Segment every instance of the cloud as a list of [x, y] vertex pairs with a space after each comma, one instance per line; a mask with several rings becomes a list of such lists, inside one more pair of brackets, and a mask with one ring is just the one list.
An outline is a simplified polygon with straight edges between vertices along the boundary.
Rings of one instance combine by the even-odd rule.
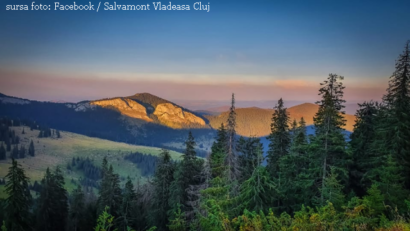
[[[17, 71], [10, 71], [2, 69], [0, 73], [0, 92], [8, 95], [38, 100], [63, 100], [75, 102], [83, 100], [91, 100], [110, 97], [127, 96], [137, 93], [148, 92], [170, 100], [178, 99], [199, 100], [222, 100], [229, 99], [231, 93], [235, 92], [238, 100], [276, 100], [282, 96], [285, 100], [303, 100], [307, 102], [315, 102], [318, 98], [319, 83], [300, 79], [276, 79], [271, 76], [220, 75], [178, 74], [111, 73], [75, 74], [31, 72]], [[349, 100], [360, 100], [380, 99], [384, 92], [385, 86], [346, 85], [345, 98]]]

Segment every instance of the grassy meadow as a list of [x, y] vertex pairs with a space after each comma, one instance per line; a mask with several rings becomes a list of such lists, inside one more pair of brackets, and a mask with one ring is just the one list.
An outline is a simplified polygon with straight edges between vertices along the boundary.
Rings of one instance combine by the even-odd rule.
[[[88, 157], [93, 160], [95, 166], [100, 166], [105, 155], [110, 165], [112, 164], [114, 171], [119, 174], [123, 183], [129, 175], [136, 185], [138, 181], [142, 183], [148, 179], [141, 177], [140, 171], [136, 165], [130, 161], [124, 160], [124, 156], [132, 152], [138, 152], [146, 154], [157, 155], [161, 152], [160, 148], [133, 145], [96, 138], [86, 136], [68, 132], [60, 131], [61, 138], [47, 137], [49, 138], [38, 138], [39, 131], [35, 130], [31, 131], [29, 127], [22, 126], [18, 127], [11, 127], [20, 138], [19, 148], [22, 144], [27, 150], [32, 139], [35, 147], [35, 154], [34, 158], [26, 154], [26, 158], [17, 160], [25, 170], [26, 174], [30, 179], [31, 184], [35, 181], [41, 181], [47, 168], [53, 169], [57, 166], [60, 166], [64, 172], [65, 176], [67, 190], [70, 191], [76, 186], [71, 182], [72, 179], [76, 181], [83, 176], [82, 172], [78, 170], [69, 171], [66, 164], [71, 163], [73, 157]], [[10, 152], [7, 152], [7, 160], [0, 161], [0, 178], [4, 178], [7, 175], [8, 169], [11, 165]], [[170, 151], [172, 158], [177, 160], [181, 157], [179, 152]], [[0, 185], [0, 199], [6, 196], [4, 192], [4, 186]], [[21, 134], [24, 128], [25, 134]]]

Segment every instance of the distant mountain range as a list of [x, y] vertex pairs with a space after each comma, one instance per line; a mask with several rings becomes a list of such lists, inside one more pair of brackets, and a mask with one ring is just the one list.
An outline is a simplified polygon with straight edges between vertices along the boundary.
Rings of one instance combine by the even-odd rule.
[[[209, 152], [215, 135], [215, 131], [221, 124], [226, 122], [228, 114], [228, 106], [215, 107], [197, 111], [192, 111], [167, 100], [148, 93], [141, 93], [130, 96], [111, 98], [73, 103], [39, 102], [0, 94], [0, 115], [15, 118], [35, 120], [37, 123], [58, 129], [90, 136], [134, 144], [170, 148], [181, 152], [186, 137], [189, 129], [193, 132], [198, 145], [198, 151], [204, 155]], [[237, 134], [244, 136], [265, 136], [269, 134], [272, 114], [274, 110], [255, 107], [237, 108]], [[305, 103], [288, 108], [290, 118], [299, 120], [303, 116], [308, 125], [312, 125], [314, 116], [318, 109], [317, 104]], [[351, 131], [355, 120], [354, 115], [344, 115], [347, 122], [345, 129]]]
[[[270, 127], [272, 115], [274, 111], [273, 109], [265, 109], [254, 107], [249, 108], [236, 108], [237, 118], [237, 127], [236, 129], [238, 134], [244, 136], [254, 136], [258, 137], [265, 136], [269, 135], [270, 131]], [[306, 103], [288, 108], [287, 110], [289, 114], [291, 122], [295, 119], [298, 121], [303, 117], [307, 125], [313, 125], [313, 118], [319, 109], [318, 105], [310, 103]], [[228, 117], [229, 112], [226, 111], [218, 115], [204, 115], [209, 121], [211, 126], [216, 129], [222, 124], [220, 123], [225, 123]], [[355, 121], [355, 116], [347, 114], [344, 115], [346, 121], [346, 125], [344, 128], [349, 131], [352, 131]]]

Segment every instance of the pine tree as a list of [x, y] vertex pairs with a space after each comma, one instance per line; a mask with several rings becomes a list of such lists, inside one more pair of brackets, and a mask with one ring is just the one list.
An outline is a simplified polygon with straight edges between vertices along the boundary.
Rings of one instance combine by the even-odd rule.
[[134, 189], [134, 185], [132, 183], [131, 179], [128, 177], [125, 187], [123, 191], [123, 199], [121, 207], [121, 210], [119, 218], [119, 226], [120, 230], [128, 231], [127, 230], [128, 227], [134, 228], [138, 227], [139, 223], [136, 223], [137, 219], [135, 218], [140, 215], [142, 215], [137, 213], [137, 195]]
[[108, 211], [116, 217], [118, 217], [118, 213], [119, 213], [122, 202], [122, 198], [120, 184], [120, 180], [118, 174], [114, 173], [112, 165], [111, 164], [107, 171], [107, 162], [104, 157], [102, 170], [103, 174], [103, 177], [101, 181], [101, 184], [99, 192], [98, 205], [98, 214], [100, 214], [104, 211], [105, 207], [109, 207]]
[[60, 230], [64, 231], [67, 223], [68, 211], [68, 197], [67, 192], [64, 186], [65, 185], [65, 181], [63, 176], [63, 172], [61, 170], [59, 166], [57, 166], [54, 172], [54, 187], [53, 191], [55, 195], [54, 199], [55, 207], [54, 212], [56, 213], [54, 214], [55, 220], [55, 224], [54, 224], [56, 228], [53, 230]]
[[259, 165], [262, 161], [263, 157], [263, 151], [261, 145], [257, 145], [255, 151], [256, 163], [260, 163], [255, 166], [252, 172], [250, 177], [242, 183], [239, 197], [240, 205], [238, 205], [244, 209], [248, 209], [257, 211], [261, 210], [266, 212], [270, 205], [271, 206], [275, 197], [277, 197], [276, 186], [272, 180], [266, 168]]
[[167, 230], [168, 218], [167, 213], [170, 209], [169, 205], [170, 191], [170, 187], [173, 180], [173, 176], [175, 169], [174, 163], [172, 162], [170, 154], [167, 150], [163, 149], [160, 155], [158, 164], [154, 175], [153, 184], [153, 196], [151, 210], [151, 219], [153, 224], [160, 230]]
[[239, 164], [240, 168], [241, 176], [239, 180], [240, 183], [250, 178], [252, 174], [257, 167], [261, 165], [263, 158], [260, 158], [258, 151], [263, 150], [263, 144], [261, 143], [259, 138], [252, 137], [245, 140], [242, 136], [238, 141], [238, 143], [237, 150], [240, 155], [238, 155]]
[[351, 156], [352, 160], [349, 169], [349, 179], [350, 183], [349, 187], [359, 196], [363, 196], [367, 190], [371, 185], [371, 182], [367, 179], [365, 177], [372, 169], [380, 167], [374, 165], [374, 153], [372, 149], [372, 145], [375, 141], [376, 130], [377, 126], [377, 115], [379, 108], [378, 104], [373, 102], [364, 102], [363, 104], [359, 104], [359, 108], [356, 114], [356, 122], [354, 126], [354, 130], [350, 137], [351, 141], [350, 142]]
[[346, 163], [346, 150], [345, 152], [346, 142], [341, 128], [345, 125], [345, 120], [343, 116], [344, 112], [343, 110], [345, 101], [343, 98], [343, 89], [345, 88], [341, 81], [345, 78], [331, 73], [328, 78], [320, 85], [323, 86], [319, 89], [319, 93], [322, 97], [322, 99], [316, 103], [319, 105], [319, 109], [314, 118], [315, 129], [316, 136], [314, 140], [314, 143], [316, 158], [313, 158], [320, 161], [316, 163], [318, 178], [320, 174], [320, 179], [321, 185], [319, 190], [321, 206], [325, 204], [325, 197], [324, 199], [326, 179], [329, 174], [330, 167], [336, 168], [337, 172], [336, 173], [343, 177], [344, 171], [344, 167]]
[[[268, 138], [270, 141], [268, 153], [268, 163], [267, 167], [270, 172], [272, 176], [278, 177], [280, 172], [279, 165], [279, 159], [283, 156], [288, 155], [291, 142], [291, 138], [289, 132], [289, 116], [287, 110], [284, 106], [282, 98], [280, 98], [275, 108], [275, 111], [272, 116], [271, 132]], [[279, 185], [280, 188], [280, 182]]]
[[19, 151], [19, 158], [21, 159], [25, 158], [26, 150], [24, 146], [22, 144]]
[[410, 190], [410, 113], [409, 109], [410, 107], [410, 41], [408, 41], [402, 54], [401, 54], [396, 62], [396, 70], [390, 78], [389, 85], [387, 92], [384, 98], [385, 103], [388, 105], [389, 110], [385, 122], [385, 127], [386, 147], [395, 157], [399, 159], [405, 173], [406, 179], [406, 187]]
[[[229, 114], [227, 122], [227, 150], [225, 162], [229, 170], [228, 173], [228, 177], [229, 181], [235, 183], [239, 176], [239, 169], [238, 165], [237, 156], [235, 152], [236, 144], [236, 119], [235, 102], [235, 98], [233, 93], [232, 95], [231, 106], [229, 112]], [[235, 187], [233, 187], [234, 189], [235, 191]]]
[[31, 140], [28, 152], [29, 155], [33, 157], [35, 156], [35, 150], [33, 142], [33, 140]]
[[211, 173], [211, 177], [213, 178], [217, 177], [221, 177], [226, 168], [224, 161], [226, 157], [227, 149], [227, 144], [228, 140], [227, 133], [223, 124], [221, 124], [217, 131], [217, 135], [216, 140], [213, 144], [211, 149], [212, 151], [211, 153], [209, 162], [210, 162]]
[[31, 229], [30, 212], [30, 207], [32, 202], [32, 198], [29, 190], [28, 179], [25, 174], [20, 164], [18, 164], [16, 160], [12, 159], [12, 165], [9, 169], [9, 171], [6, 176], [7, 180], [5, 190], [8, 196], [6, 199], [4, 208], [6, 212], [6, 224], [7, 230], [14, 231], [23, 231]]
[[213, 212], [218, 213], [223, 211], [227, 211], [229, 206], [228, 197], [231, 183], [228, 179], [228, 172], [229, 170], [225, 163], [226, 155], [228, 148], [228, 136], [223, 124], [222, 123], [217, 132], [216, 140], [213, 144], [211, 153], [208, 158], [207, 164], [204, 169], [205, 178], [207, 179], [205, 182], [206, 187], [201, 192], [201, 223], [206, 219], [207, 215], [205, 215]]
[[68, 202], [67, 193], [64, 187], [64, 179], [61, 171], [58, 166], [53, 173], [47, 168], [45, 175], [42, 181], [42, 189], [38, 200], [37, 217], [37, 230], [61, 230], [65, 230], [67, 221], [68, 211]]
[[202, 171], [203, 161], [197, 158], [196, 155], [195, 146], [196, 144], [191, 132], [189, 132], [187, 141], [185, 142], [186, 146], [185, 151], [183, 155], [183, 159], [175, 172], [174, 176], [174, 180], [171, 186], [172, 189], [170, 201], [169, 202], [172, 207], [172, 211], [168, 212], [172, 215], [176, 214], [178, 208], [177, 205], [179, 204], [183, 212], [186, 217], [188, 224], [195, 218], [194, 214], [194, 210], [196, 206], [195, 202], [199, 199], [199, 195], [196, 194], [195, 189], [201, 182], [200, 175]]
[[[327, 177], [325, 179], [324, 187], [322, 188], [323, 200], [327, 202], [331, 202], [335, 207], [340, 209], [344, 203], [345, 198], [344, 200], [343, 186], [340, 182], [338, 178], [338, 176], [335, 170], [335, 168], [331, 167]], [[317, 203], [319, 204], [322, 202], [320, 201]]]
[[385, 203], [393, 208], [399, 207], [403, 213], [404, 208], [402, 202], [409, 196], [409, 191], [405, 189], [405, 177], [402, 165], [399, 165], [396, 159], [392, 155], [388, 155], [383, 158], [384, 159], [383, 164], [373, 171], [379, 176], [372, 179], [376, 179], [371, 183], [377, 184], [381, 192], [385, 198]]
[[5, 160], [6, 158], [6, 150], [3, 144], [1, 144], [0, 149], [0, 160]]
[[73, 191], [72, 196], [72, 202], [70, 203], [69, 218], [69, 230], [75, 231], [82, 230], [81, 227], [85, 206], [84, 197], [84, 193], [80, 185], [78, 185], [76, 189]]

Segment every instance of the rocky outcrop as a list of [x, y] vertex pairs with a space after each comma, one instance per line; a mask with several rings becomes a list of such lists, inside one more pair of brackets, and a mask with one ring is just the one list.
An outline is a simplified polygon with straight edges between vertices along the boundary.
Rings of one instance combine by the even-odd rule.
[[183, 109], [170, 103], [163, 103], [157, 105], [153, 114], [157, 116], [158, 120], [163, 124], [174, 128], [180, 128], [184, 127], [189, 126], [192, 124], [204, 126], [206, 124], [204, 120], [201, 118], [189, 112], [181, 110]]
[[0, 97], [0, 103], [9, 104], [22, 104], [20, 105], [29, 104], [30, 102], [30, 101], [17, 98], [5, 97]]
[[100, 100], [91, 102], [92, 105], [97, 105], [103, 107], [107, 107], [114, 108], [120, 112], [120, 113], [129, 117], [145, 120], [144, 121], [150, 122], [154, 121], [152, 119], [148, 117], [146, 109], [144, 106], [138, 103], [133, 100], [126, 98], [113, 98], [115, 99]]

